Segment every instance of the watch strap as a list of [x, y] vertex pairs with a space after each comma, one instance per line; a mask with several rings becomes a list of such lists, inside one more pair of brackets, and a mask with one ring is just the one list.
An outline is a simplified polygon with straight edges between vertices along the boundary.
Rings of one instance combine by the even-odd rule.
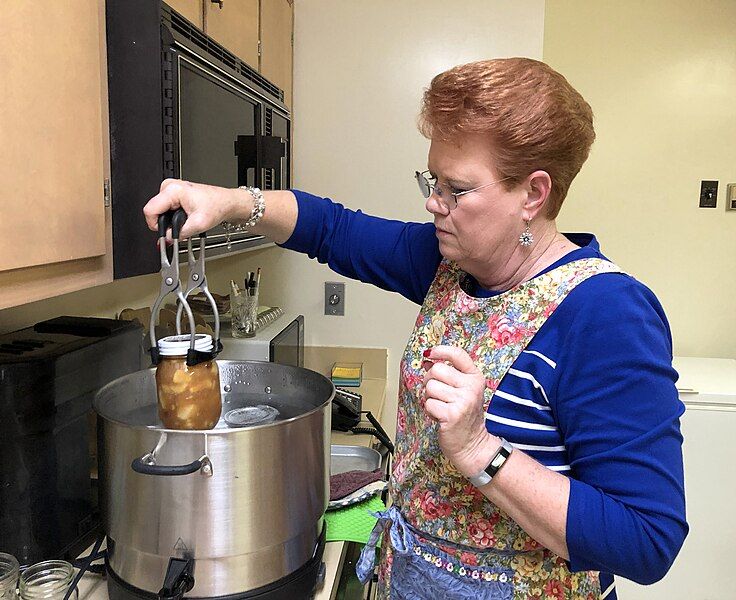
[[487, 467], [474, 476], [469, 477], [470, 482], [477, 487], [481, 487], [486, 485], [491, 482], [498, 472], [506, 462], [508, 458], [513, 452], [513, 447], [505, 438], [500, 438], [501, 445], [494, 455]]

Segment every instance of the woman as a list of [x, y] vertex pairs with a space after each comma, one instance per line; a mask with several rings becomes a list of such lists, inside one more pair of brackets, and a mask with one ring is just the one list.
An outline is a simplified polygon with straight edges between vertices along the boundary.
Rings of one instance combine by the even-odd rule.
[[[679, 417], [683, 410], [674, 386], [669, 328], [661, 307], [652, 292], [606, 259], [592, 234], [560, 234], [554, 223], [570, 184], [587, 157], [594, 138], [591, 108], [563, 77], [539, 61], [517, 58], [470, 63], [437, 75], [424, 95], [420, 129], [431, 141], [427, 171], [415, 174], [434, 223], [404, 223], [371, 217], [303, 192], [232, 190], [169, 180], [143, 210], [154, 231], [158, 214], [181, 205], [189, 215], [182, 236], [204, 231], [223, 220], [243, 222], [287, 248], [307, 253], [342, 274], [398, 292], [422, 306], [402, 361], [395, 464], [391, 480], [392, 507], [380, 517], [373, 540], [384, 530], [379, 578], [380, 598], [514, 598], [615, 598], [613, 574], [649, 584], [665, 576], [686, 535]], [[368, 544], [357, 570], [364, 579], [372, 568], [374, 545]]]

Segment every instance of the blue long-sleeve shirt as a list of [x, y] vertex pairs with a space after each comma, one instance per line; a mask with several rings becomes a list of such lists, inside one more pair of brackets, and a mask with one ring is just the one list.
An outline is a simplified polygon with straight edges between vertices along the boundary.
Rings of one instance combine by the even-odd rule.
[[[613, 573], [644, 584], [660, 580], [670, 567], [687, 534], [679, 418], [685, 409], [675, 390], [676, 373], [671, 365], [671, 332], [660, 303], [649, 289], [626, 274], [605, 274], [590, 278], [575, 288], [541, 328], [501, 382], [493, 398], [486, 421], [489, 432], [504, 437], [549, 468], [571, 476], [566, 531], [571, 570], [600, 570], [602, 591], [613, 585]], [[433, 223], [404, 223], [370, 216], [297, 190], [298, 218], [294, 232], [283, 246], [309, 255], [341, 274], [397, 293], [421, 305], [442, 259]], [[593, 235], [572, 233], [568, 237], [581, 247], [565, 256], [546, 270], [586, 257], [604, 258]], [[474, 295], [488, 297], [505, 290], [487, 291], [478, 286]], [[615, 590], [606, 597], [615, 599]]]

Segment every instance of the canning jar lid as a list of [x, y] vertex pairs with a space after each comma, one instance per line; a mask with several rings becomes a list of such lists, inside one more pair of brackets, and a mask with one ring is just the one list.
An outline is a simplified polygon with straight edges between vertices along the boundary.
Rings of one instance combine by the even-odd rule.
[[[191, 334], [184, 334], [164, 337], [158, 340], [158, 347], [159, 351], [162, 356], [186, 356], [191, 344]], [[203, 352], [211, 352], [213, 348], [213, 343], [212, 336], [207, 334], [195, 334], [195, 350]]]

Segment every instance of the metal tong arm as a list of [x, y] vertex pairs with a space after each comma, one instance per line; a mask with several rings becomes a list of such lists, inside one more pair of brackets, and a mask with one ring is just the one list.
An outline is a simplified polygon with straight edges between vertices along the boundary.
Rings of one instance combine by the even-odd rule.
[[[191, 237], [188, 241], [188, 257], [189, 275], [188, 284], [183, 296], [188, 297], [190, 293], [196, 289], [201, 289], [211, 305], [215, 321], [214, 342], [216, 346], [220, 338], [220, 320], [219, 315], [215, 301], [208, 288], [205, 272], [205, 252], [206, 232], [202, 232], [199, 238], [199, 254], [196, 260], [195, 259]], [[176, 325], [178, 334], [181, 334], [181, 317], [184, 306], [180, 303], [177, 308]]]
[[[195, 343], [195, 326], [193, 314], [182, 291], [179, 273], [179, 238], [181, 230], [187, 218], [185, 211], [181, 208], [174, 211], [169, 211], [158, 216], [158, 241], [161, 264], [161, 274], [162, 280], [160, 293], [152, 307], [149, 328], [149, 336], [152, 348], [156, 348], [157, 344], [155, 327], [163, 301], [170, 293], [175, 293], [180, 303], [186, 310], [190, 325], [191, 336], [190, 349], [194, 351]], [[166, 246], [166, 232], [170, 226], [172, 231], [173, 247], [172, 260], [168, 258]]]

